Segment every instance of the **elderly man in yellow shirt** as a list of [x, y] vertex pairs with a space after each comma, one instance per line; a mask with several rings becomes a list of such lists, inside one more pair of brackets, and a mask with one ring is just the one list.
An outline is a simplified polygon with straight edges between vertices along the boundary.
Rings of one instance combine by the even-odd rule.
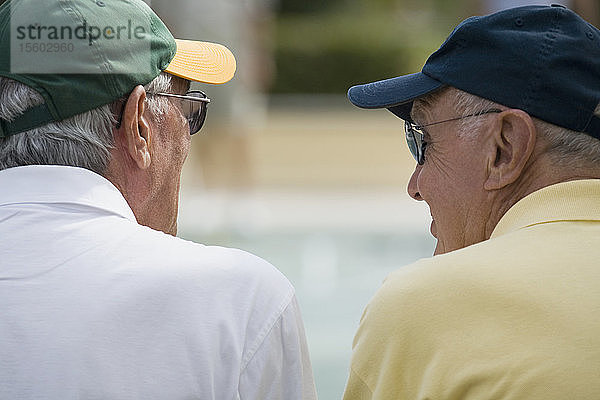
[[390, 275], [365, 310], [353, 346], [353, 358], [344, 400], [373, 399], [600, 399], [600, 106], [600, 31], [563, 6], [527, 6], [464, 20], [426, 63], [421, 72], [350, 88], [349, 99], [361, 108], [386, 108], [404, 120], [408, 145], [418, 164], [407, 187], [412, 198], [428, 203], [432, 215], [431, 234], [438, 239], [434, 257], [421, 260]]

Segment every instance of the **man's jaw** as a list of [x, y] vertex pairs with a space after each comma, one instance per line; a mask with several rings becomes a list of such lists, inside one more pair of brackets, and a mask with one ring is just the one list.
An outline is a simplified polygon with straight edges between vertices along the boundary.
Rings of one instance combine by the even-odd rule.
[[434, 219], [432, 217], [432, 221], [430, 227], [430, 231], [431, 235], [437, 239], [437, 229], [436, 224]]
[[435, 218], [434, 220], [432, 216], [432, 220], [430, 228], [430, 232], [433, 237], [436, 238], [436, 247], [434, 251], [434, 255], [444, 254], [446, 252], [444, 244], [438, 236], [437, 226], [436, 223]]

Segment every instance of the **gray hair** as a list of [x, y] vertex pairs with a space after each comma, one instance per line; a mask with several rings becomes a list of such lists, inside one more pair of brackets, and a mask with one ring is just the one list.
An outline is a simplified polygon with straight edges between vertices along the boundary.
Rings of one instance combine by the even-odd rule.
[[[579, 168], [589, 166], [597, 167], [600, 163], [600, 140], [583, 133], [567, 129], [536, 118], [531, 117], [539, 135], [545, 139], [548, 145], [547, 152], [555, 164], [568, 168]], [[452, 87], [446, 87], [442, 89], [417, 100], [414, 108], [425, 108], [429, 107], [445, 94], [449, 95], [457, 116], [465, 116], [482, 112], [491, 109], [506, 109], [505, 106]], [[485, 122], [485, 118], [466, 118], [460, 121], [459, 135], [464, 137], [473, 132], [478, 132], [481, 125]], [[600, 114], [600, 105], [595, 113]]]
[[[114, 102], [74, 116], [58, 122], [52, 122], [34, 129], [4, 138], [0, 138], [0, 170], [24, 165], [61, 165], [85, 168], [103, 175], [109, 163], [111, 152], [114, 146], [113, 129], [121, 113], [127, 96]], [[31, 88], [19, 82], [6, 78], [0, 77], [0, 119], [11, 121], [30, 107], [44, 103], [42, 96]], [[162, 73], [145, 87], [147, 92], [152, 93], [171, 91], [171, 75]], [[166, 98], [158, 96], [148, 96], [146, 100], [148, 108], [160, 119], [167, 110]]]

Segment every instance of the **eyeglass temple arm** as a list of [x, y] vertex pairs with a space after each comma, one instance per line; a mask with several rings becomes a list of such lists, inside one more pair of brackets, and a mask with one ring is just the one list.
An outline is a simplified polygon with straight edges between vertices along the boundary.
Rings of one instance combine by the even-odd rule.
[[193, 101], [197, 101], [209, 103], [212, 101], [208, 98], [203, 98], [190, 96], [180, 95], [168, 93], [155, 93], [155, 95], [184, 99]]

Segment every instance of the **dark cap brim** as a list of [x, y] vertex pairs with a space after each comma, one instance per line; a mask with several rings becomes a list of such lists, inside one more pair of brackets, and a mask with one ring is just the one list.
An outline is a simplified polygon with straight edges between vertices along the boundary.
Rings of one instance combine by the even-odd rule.
[[356, 106], [369, 109], [386, 108], [401, 118], [410, 120], [410, 114], [412, 102], [416, 99], [432, 92], [445, 85], [445, 84], [426, 75], [421, 72], [393, 78], [351, 87], [348, 92], [348, 98]]

